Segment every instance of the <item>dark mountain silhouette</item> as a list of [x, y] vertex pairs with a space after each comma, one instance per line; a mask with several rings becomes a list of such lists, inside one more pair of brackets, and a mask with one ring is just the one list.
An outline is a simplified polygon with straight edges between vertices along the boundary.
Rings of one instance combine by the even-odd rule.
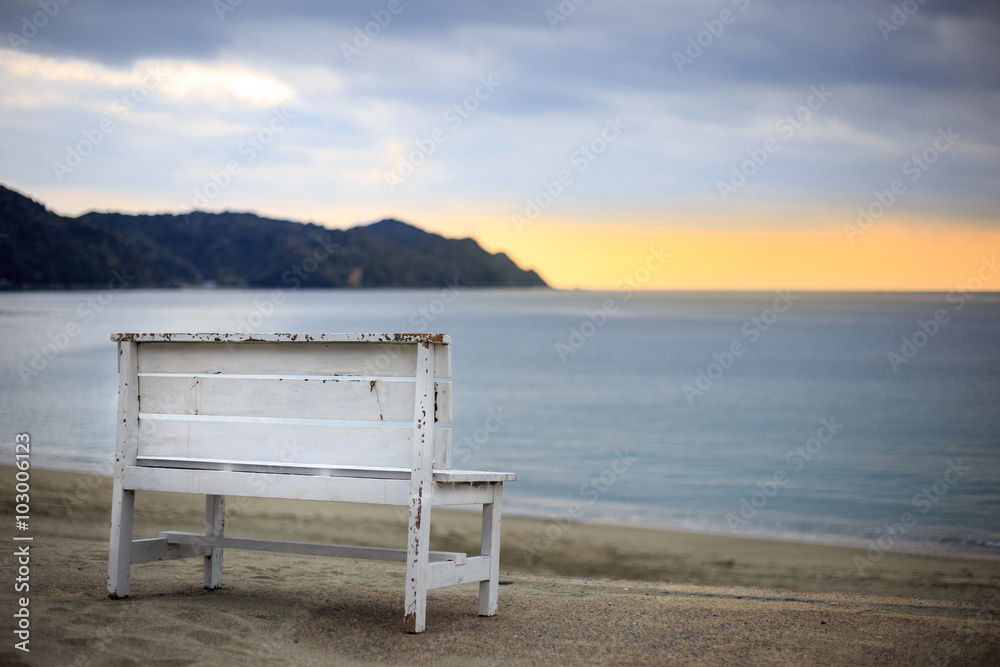
[[119, 274], [127, 279], [128, 287], [176, 287], [212, 283], [222, 286], [261, 287], [440, 287], [447, 281], [467, 286], [522, 287], [547, 285], [534, 271], [521, 269], [503, 253], [491, 254], [470, 238], [452, 240], [394, 219], [344, 230], [332, 230], [318, 225], [263, 218], [249, 213], [208, 213], [195, 211], [187, 215], [136, 215], [91, 212], [76, 218], [65, 218], [13, 190], [0, 186], [0, 289], [67, 288], [105, 288]]

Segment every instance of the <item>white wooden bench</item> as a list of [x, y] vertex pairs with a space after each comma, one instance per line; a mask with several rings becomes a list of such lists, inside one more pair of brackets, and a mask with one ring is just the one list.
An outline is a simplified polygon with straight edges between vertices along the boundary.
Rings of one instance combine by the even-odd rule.
[[[515, 474], [451, 469], [451, 431], [436, 424], [452, 422], [450, 337], [440, 334], [115, 334], [119, 356], [119, 393], [116, 456], [109, 563], [108, 593], [113, 599], [128, 596], [131, 564], [187, 557], [204, 557], [203, 586], [212, 590], [221, 586], [223, 549], [231, 548], [406, 562], [404, 629], [412, 633], [424, 631], [427, 590], [467, 582], [479, 582], [479, 615], [491, 616], [497, 609], [502, 487]], [[223, 534], [226, 495], [367, 503], [409, 506], [407, 550], [231, 537]], [[145, 490], [206, 495], [205, 533], [164, 532], [154, 539], [132, 540], [134, 494]], [[482, 504], [481, 556], [429, 550], [431, 506]]]

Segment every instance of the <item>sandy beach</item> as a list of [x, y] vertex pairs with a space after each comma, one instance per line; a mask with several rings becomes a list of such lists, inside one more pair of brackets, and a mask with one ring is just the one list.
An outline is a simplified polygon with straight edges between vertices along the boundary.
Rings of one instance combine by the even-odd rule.
[[[500, 609], [496, 618], [477, 617], [475, 584], [430, 592], [427, 633], [411, 637], [402, 632], [403, 564], [226, 551], [223, 589], [211, 592], [201, 589], [201, 560], [192, 559], [134, 566], [131, 598], [116, 602], [105, 595], [111, 480], [100, 476], [32, 469], [31, 480], [30, 549], [30, 653], [15, 650], [12, 629], [17, 594], [5, 593], [3, 664], [75, 665], [152, 664], [887, 664], [995, 664], [1000, 656], [1000, 561], [886, 552], [859, 575], [854, 557], [867, 555], [856, 549], [610, 525], [577, 524], [561, 528], [549, 521], [504, 516]], [[390, 507], [230, 498], [227, 507], [227, 534], [308, 541], [405, 547], [405, 514]], [[161, 530], [202, 530], [203, 496], [138, 493], [135, 538], [154, 537]], [[479, 525], [475, 514], [440, 510], [434, 512], [432, 548], [476, 552]], [[17, 569], [13, 525], [14, 469], [0, 466], [0, 492], [3, 498], [2, 561], [11, 591]]]

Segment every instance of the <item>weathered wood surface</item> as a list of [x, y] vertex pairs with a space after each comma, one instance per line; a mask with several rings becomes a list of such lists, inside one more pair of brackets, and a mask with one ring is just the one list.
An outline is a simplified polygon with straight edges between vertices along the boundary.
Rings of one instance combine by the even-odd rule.
[[[166, 414], [238, 417], [264, 417], [290, 419], [320, 419], [375, 422], [411, 422], [414, 410], [415, 382], [403, 380], [323, 378], [251, 378], [220, 375], [199, 376], [139, 375], [140, 412], [146, 414]], [[450, 382], [437, 382], [436, 387], [437, 413], [432, 399], [429, 412], [440, 422], [452, 421]]]
[[132, 550], [131, 565], [157, 561], [206, 556], [211, 554], [212, 548], [206, 545], [171, 543], [161, 537], [148, 539], [136, 540], [132, 542]]
[[[311, 475], [272, 474], [268, 473], [136, 466], [128, 468], [123, 472], [123, 487], [132, 491], [152, 491], [312, 500], [409, 506], [409, 478], [359, 477]], [[435, 483], [434, 505], [480, 504], [491, 502], [493, 497], [491, 486], [504, 480], [487, 480], [483, 482]], [[480, 473], [476, 471], [464, 471], [465, 475], [498, 476], [511, 477], [514, 473]]]
[[[415, 343], [309, 342], [298, 342], [278, 344], [255, 344], [259, 342], [227, 343], [224, 347], [212, 342], [180, 342], [176, 336], [169, 341], [143, 343], [140, 348], [139, 373], [286, 375], [294, 368], [299, 374], [314, 376], [399, 377], [415, 377]], [[438, 379], [451, 377], [450, 346], [441, 345], [448, 348], [436, 360], [435, 375]]]
[[[204, 459], [193, 459], [182, 457], [147, 457], [139, 456], [138, 461], [139, 467], [174, 468], [194, 470], [215, 470], [237, 472], [272, 473], [338, 477], [356, 477], [380, 479], [410, 479], [412, 470], [408, 468], [381, 466], [338, 466], [319, 464], [295, 463], [271, 463], [247, 461]], [[512, 473], [455, 470], [451, 469], [433, 469], [433, 481], [440, 483], [475, 483], [513, 481], [517, 477]]]
[[[221, 538], [224, 534], [225, 495], [206, 495], [206, 506], [205, 525], [203, 538], [208, 539], [217, 537]], [[220, 587], [222, 582], [223, 550], [221, 546], [214, 546], [204, 558], [203, 577], [203, 587], [207, 589], [215, 589]]]
[[[324, 465], [334, 461], [341, 466], [361, 466], [408, 467], [410, 463], [413, 430], [411, 426], [384, 426], [284, 421], [232, 421], [212, 420], [196, 417], [181, 419], [139, 418], [138, 457], [169, 457], [194, 460], [231, 459], [247, 462]], [[437, 428], [434, 460], [436, 468], [447, 469], [451, 467], [451, 429]]]
[[[203, 586], [210, 589], [221, 586], [224, 548], [403, 561], [406, 565], [404, 630], [418, 633], [426, 628], [426, 596], [429, 589], [468, 582], [480, 582], [480, 615], [496, 614], [502, 482], [515, 480], [515, 474], [451, 469], [451, 430], [436, 425], [452, 421], [451, 374], [450, 337], [437, 334], [115, 334], [119, 349], [119, 409], [108, 587], [111, 597], [127, 597], [130, 564], [189, 557], [204, 557]], [[282, 541], [228, 536], [224, 532], [226, 495], [400, 505], [410, 507], [406, 550]], [[206, 494], [206, 516], [204, 534], [166, 532], [154, 540], [131, 541], [134, 493], [146, 490]], [[430, 551], [430, 520], [433, 505], [482, 504], [483, 510], [481, 555]]]
[[231, 343], [279, 342], [325, 342], [344, 343], [351, 342], [374, 343], [442, 343], [446, 345], [451, 343], [450, 335], [435, 333], [274, 333], [270, 334], [256, 333], [182, 333], [116, 333], [111, 335], [112, 342], [198, 342]]
[[482, 582], [490, 576], [491, 563], [490, 556], [469, 556], [464, 564], [446, 560], [435, 562], [430, 562], [428, 568], [429, 572], [428, 589], [432, 589], [465, 583]]
[[132, 467], [124, 471], [123, 483], [126, 488], [138, 490], [268, 498], [284, 498], [296, 500], [315, 500], [392, 505], [408, 505], [408, 479], [381, 479], [311, 475], [298, 475], [212, 470], [196, 470], [169, 468]]
[[112, 502], [112, 515], [110, 537], [109, 570], [107, 586], [109, 596], [116, 598], [125, 597], [129, 594], [134, 500], [134, 491], [125, 489], [123, 482], [124, 470], [135, 465], [138, 449], [138, 403], [137, 343], [122, 341], [119, 345], [118, 370], [119, 374], [118, 415], [116, 435], [115, 475]]
[[426, 597], [430, 578], [428, 554], [430, 547], [430, 532], [431, 510], [433, 503], [433, 469], [431, 457], [435, 430], [434, 410], [435, 406], [435, 380], [434, 371], [435, 345], [422, 343], [417, 348], [416, 387], [413, 414], [414, 429], [409, 493], [408, 556], [406, 563], [405, 630], [410, 633], [423, 632], [426, 624]]
[[[260, 551], [325, 556], [405, 562], [408, 550], [402, 549], [317, 543], [222, 536], [207, 536], [195, 533], [166, 531], [160, 533], [160, 538], [168, 545], [189, 545], [206, 549], [213, 548], [235, 548]], [[434, 551], [429, 553], [430, 562], [447, 561], [462, 565], [468, 560], [466, 554], [459, 552], [450, 552]]]

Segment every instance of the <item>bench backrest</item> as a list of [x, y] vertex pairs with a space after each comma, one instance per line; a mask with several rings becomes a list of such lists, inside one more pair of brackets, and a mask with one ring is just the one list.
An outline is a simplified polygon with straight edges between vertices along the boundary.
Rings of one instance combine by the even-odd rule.
[[[174, 457], [247, 462], [353, 466], [410, 467], [413, 460], [414, 424], [418, 346], [429, 344], [433, 349], [435, 423], [452, 422], [450, 339], [442, 334], [273, 334], [115, 334], [119, 346], [133, 345], [128, 356], [138, 382], [137, 455], [141, 457]], [[434, 428], [434, 469], [451, 468], [451, 429]]]

